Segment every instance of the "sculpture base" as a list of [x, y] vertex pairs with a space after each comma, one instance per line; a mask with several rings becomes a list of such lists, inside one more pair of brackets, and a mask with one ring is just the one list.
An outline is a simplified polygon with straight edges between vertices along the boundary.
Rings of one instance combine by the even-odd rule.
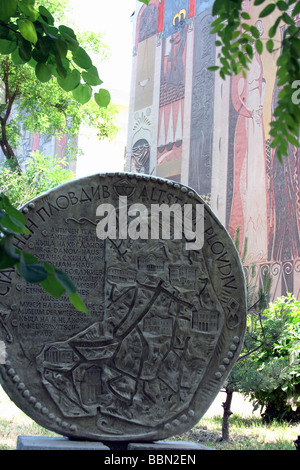
[[112, 442], [106, 443], [91, 441], [72, 440], [66, 437], [26, 436], [19, 436], [17, 442], [17, 450], [99, 450], [105, 451], [120, 450], [128, 450], [157, 451], [181, 451], [190, 450], [194, 451], [203, 450], [214, 450], [210, 448], [190, 441], [173, 441], [133, 442]]

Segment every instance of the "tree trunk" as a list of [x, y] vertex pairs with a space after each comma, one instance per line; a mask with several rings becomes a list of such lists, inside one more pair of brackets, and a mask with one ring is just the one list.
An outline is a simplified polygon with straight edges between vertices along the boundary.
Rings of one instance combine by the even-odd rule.
[[16, 156], [13, 150], [8, 141], [6, 131], [6, 124], [7, 120], [0, 118], [1, 126], [1, 134], [0, 145], [3, 152], [7, 160], [13, 159], [16, 159]]
[[17, 158], [14, 151], [10, 145], [7, 138], [6, 134], [6, 130], [5, 123], [4, 124], [2, 118], [0, 118], [1, 122], [1, 130], [0, 147], [1, 148], [6, 159], [13, 163], [13, 166], [20, 175], [22, 172], [22, 170], [20, 166]]
[[15, 91], [11, 94], [9, 87], [9, 70], [10, 72], [9, 64], [9, 60], [7, 57], [4, 66], [4, 73], [5, 95], [5, 101], [6, 109], [4, 108], [3, 112], [3, 116], [0, 116], [0, 146], [7, 160], [10, 160], [14, 165], [16, 170], [21, 174], [22, 171], [20, 166], [16, 155], [8, 140], [6, 129], [12, 109], [13, 105], [19, 94], [19, 83], [16, 87]]
[[231, 407], [233, 392], [231, 389], [227, 388], [225, 389], [226, 393], [226, 400], [222, 404], [224, 411], [223, 410], [222, 429], [222, 440], [226, 441], [230, 441], [229, 434], [229, 419], [232, 414]]

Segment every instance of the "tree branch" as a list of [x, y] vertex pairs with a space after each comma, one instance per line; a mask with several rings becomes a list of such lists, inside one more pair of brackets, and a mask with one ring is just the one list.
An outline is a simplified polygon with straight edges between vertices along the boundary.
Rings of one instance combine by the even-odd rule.
[[258, 350], [262, 347], [263, 343], [260, 344], [260, 345], [244, 354], [245, 355], [239, 356], [239, 357], [236, 362], [238, 362], [244, 359], [250, 355], [254, 352]]

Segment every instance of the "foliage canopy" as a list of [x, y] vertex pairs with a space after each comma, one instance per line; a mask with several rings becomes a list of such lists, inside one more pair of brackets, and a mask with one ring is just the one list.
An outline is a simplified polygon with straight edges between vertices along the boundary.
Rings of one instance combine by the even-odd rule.
[[[47, 82], [54, 76], [62, 89], [68, 92], [72, 92], [75, 99], [81, 104], [85, 104], [92, 97], [92, 87], [102, 84], [97, 70], [87, 52], [80, 44], [73, 29], [65, 25], [55, 26], [54, 18], [48, 9], [42, 5], [35, 7], [35, 0], [0, 0], [0, 54], [9, 55], [15, 65], [28, 63], [34, 70], [39, 81], [43, 83]], [[111, 100], [108, 90], [101, 89], [93, 95], [96, 102], [99, 106], [107, 106]]]
[[72, 171], [67, 168], [67, 162], [65, 158], [59, 160], [54, 157], [47, 156], [37, 151], [32, 153], [30, 157], [26, 162], [26, 170], [19, 173], [6, 164], [1, 168], [0, 179], [0, 187], [14, 207], [18, 208], [22, 206], [28, 201], [49, 190], [54, 187], [74, 179], [74, 175]]
[[[0, 146], [7, 160], [12, 160], [20, 172], [17, 155], [22, 133], [27, 129], [31, 134], [40, 133], [44, 135], [62, 135], [67, 134], [71, 137], [78, 135], [80, 123], [85, 122], [98, 130], [98, 138], [113, 137], [117, 131], [115, 123], [116, 107], [109, 103], [109, 93], [103, 89], [96, 93], [102, 82], [99, 77], [97, 68], [93, 63], [87, 51], [88, 50], [102, 59], [107, 57], [107, 49], [101, 40], [101, 35], [86, 31], [75, 36], [70, 27], [63, 26], [55, 27], [52, 11], [56, 12], [60, 20], [64, 18], [64, 11], [68, 6], [68, 0], [61, 2], [44, 0], [40, 0], [41, 5], [37, 8], [34, 1], [18, 1], [14, 17], [6, 18], [5, 13], [6, 2], [2, 0], [0, 14], [0, 77], [2, 81], [2, 96], [0, 95]], [[38, 38], [36, 42], [27, 41], [17, 26], [19, 19], [24, 17], [26, 12], [34, 27]], [[25, 43], [28, 48], [28, 56], [25, 57], [22, 48]], [[29, 10], [24, 9], [24, 3], [28, 6]], [[80, 44], [84, 42], [85, 50]], [[105, 97], [104, 102], [100, 97]]]
[[275, 419], [291, 420], [300, 418], [300, 372], [299, 368], [300, 360], [300, 303], [292, 294], [280, 297], [275, 303], [271, 303], [262, 313], [252, 311], [248, 316], [247, 334], [245, 340], [244, 355], [240, 357], [231, 374], [230, 381], [230, 386], [232, 390], [240, 391], [250, 397], [256, 408], [260, 407], [264, 410], [263, 417], [266, 422]]

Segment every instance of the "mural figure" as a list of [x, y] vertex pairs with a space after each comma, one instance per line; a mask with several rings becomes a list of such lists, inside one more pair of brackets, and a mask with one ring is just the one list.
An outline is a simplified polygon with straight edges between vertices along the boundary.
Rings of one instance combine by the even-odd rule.
[[[293, 292], [296, 296], [300, 294], [299, 263], [300, 253], [300, 170], [299, 149], [289, 144], [288, 154], [281, 163], [277, 160], [276, 149], [272, 149], [271, 157], [270, 180], [270, 217], [268, 258], [274, 266], [280, 267], [280, 272], [278, 278], [281, 284], [280, 289], [282, 293]], [[280, 89], [275, 82], [272, 104], [273, 109], [277, 101], [277, 97]], [[281, 37], [285, 28], [284, 26], [281, 30]]]
[[132, 170], [130, 171], [135, 171], [135, 172], [148, 174], [149, 173], [150, 153], [150, 146], [149, 142], [145, 139], [139, 139], [134, 145], [132, 149], [132, 167], [131, 165]]
[[[233, 105], [238, 115], [235, 133], [234, 152], [234, 191], [229, 228], [233, 237], [237, 227], [241, 226], [241, 240], [248, 236], [248, 253], [247, 258], [248, 262], [261, 261], [267, 260], [267, 197], [266, 174], [266, 160], [265, 141], [263, 121], [263, 107], [266, 83], [263, 74], [263, 67], [259, 54], [255, 53], [245, 79], [240, 75], [232, 79], [232, 97]], [[256, 24], [262, 35], [263, 30], [261, 21]]]

